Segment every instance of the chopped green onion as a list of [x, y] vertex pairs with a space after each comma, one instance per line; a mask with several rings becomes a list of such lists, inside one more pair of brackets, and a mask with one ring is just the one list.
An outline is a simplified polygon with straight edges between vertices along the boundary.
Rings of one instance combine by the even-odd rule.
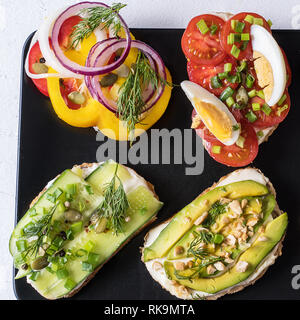
[[241, 36], [241, 41], [249, 41], [250, 39], [250, 34], [248, 33], [242, 33]]
[[262, 105], [262, 108], [261, 108], [264, 113], [268, 116], [269, 116], [272, 111], [272, 110], [266, 103]]
[[197, 27], [202, 34], [206, 34], [209, 30], [209, 29], [206, 23], [202, 18], [196, 25], [197, 25]]
[[70, 228], [71, 228], [73, 234], [75, 234], [81, 231], [82, 230], [83, 222], [81, 221], [77, 222], [76, 222], [72, 224]]
[[241, 109], [244, 107], [240, 105], [241, 104], [235, 103], [233, 106], [234, 109]]
[[84, 245], [84, 249], [88, 251], [89, 252], [94, 248], [95, 244], [90, 240]]
[[16, 245], [18, 252], [24, 252], [27, 248], [27, 241], [25, 240], [18, 240], [17, 242], [16, 240]]
[[213, 242], [216, 244], [221, 244], [223, 242], [224, 238], [225, 237], [221, 234], [215, 234], [214, 237]]
[[211, 24], [210, 31], [211, 35], [213, 35], [217, 32], [218, 28], [218, 26], [214, 24], [212, 26]]
[[239, 33], [242, 33], [244, 29], [245, 25], [246, 24], [239, 21], [237, 21], [237, 24], [236, 22], [234, 30]]
[[263, 90], [260, 90], [256, 92], [257, 96], [258, 96], [263, 99], [265, 99], [264, 93]]
[[224, 64], [224, 72], [230, 72], [232, 69], [232, 63], [228, 63]]
[[233, 131], [236, 131], [240, 129], [240, 128], [239, 124], [236, 124], [232, 126]]
[[272, 22], [270, 19], [267, 21], [270, 27], [271, 27], [273, 23]]
[[249, 41], [243, 41], [240, 47], [240, 50], [243, 51], [247, 48]]
[[239, 21], [236, 20], [231, 20], [231, 26], [232, 30], [235, 30], [236, 23]]
[[240, 50], [237, 46], [233, 45], [231, 49], [231, 53], [237, 60], [238, 56], [239, 58]]
[[263, 19], [261, 18], [255, 18], [254, 16], [253, 23], [254, 24], [258, 25], [263, 26]]
[[219, 79], [218, 76], [215, 76], [211, 78], [210, 81], [212, 88], [214, 88], [214, 89], [222, 87], [222, 83]]
[[51, 267], [48, 266], [45, 268], [49, 273], [54, 274], [55, 273], [54, 269], [53, 271]]
[[221, 146], [212, 146], [212, 152], [216, 154], [220, 154], [221, 150]]
[[234, 92], [234, 90], [230, 87], [228, 87], [221, 93], [220, 98], [222, 101], [226, 101], [226, 99], [232, 96]]
[[93, 265], [97, 265], [99, 261], [100, 255], [92, 252], [89, 252], [88, 255], [87, 262]]
[[288, 104], [285, 104], [285, 105], [277, 110], [276, 114], [279, 116], [281, 115], [281, 113], [287, 109], [288, 109]]
[[251, 99], [252, 98], [256, 96], [256, 90], [254, 89], [250, 91], [249, 90], [248, 95]]
[[259, 111], [260, 109], [260, 104], [258, 103], [252, 103], [252, 107], [253, 111]]
[[56, 200], [63, 194], [63, 190], [59, 188], [57, 188], [53, 194], [53, 196], [54, 196]]
[[82, 270], [85, 271], [92, 272], [94, 268], [93, 265], [85, 261], [83, 261], [82, 264]]
[[76, 281], [75, 283], [72, 279], [68, 278], [70, 279], [67, 279], [64, 285], [65, 288], [70, 291], [71, 290], [76, 286]]
[[72, 230], [70, 229], [69, 228], [66, 232], [67, 239], [69, 240], [73, 240], [74, 239], [74, 235]]
[[252, 110], [251, 110], [245, 115], [249, 122], [253, 123], [254, 122], [257, 120], [257, 116], [254, 114]]
[[76, 194], [77, 190], [77, 184], [68, 184], [66, 187], [66, 191], [69, 195], [73, 195]]
[[68, 277], [69, 276], [69, 272], [64, 268], [62, 269], [60, 269], [56, 271], [56, 275], [58, 279], [64, 279]]
[[253, 85], [255, 81], [255, 79], [251, 74], [247, 74], [246, 79], [246, 85], [248, 88], [252, 88]]
[[240, 135], [237, 140], [236, 143], [236, 145], [243, 149], [244, 147], [245, 138], [244, 137]]
[[229, 107], [233, 106], [235, 102], [233, 98], [231, 96], [227, 98], [226, 101], [227, 106]]
[[75, 254], [77, 257], [82, 257], [87, 254], [87, 251], [83, 249], [78, 249]]
[[259, 130], [257, 133], [257, 135], [259, 138], [263, 137], [264, 133], [263, 135], [263, 131]]
[[36, 209], [34, 208], [32, 208], [28, 210], [29, 215], [30, 217], [38, 215], [37, 214]]
[[57, 263], [53, 263], [52, 262], [51, 267], [53, 271], [53, 272], [57, 272], [59, 268], [59, 265]]
[[85, 185], [85, 188], [89, 195], [93, 195], [94, 193], [92, 188], [93, 187], [89, 185]]
[[228, 77], [228, 72], [224, 72], [222, 73], [218, 73], [218, 76], [220, 80], [222, 80]]
[[35, 281], [36, 281], [38, 277], [40, 272], [38, 271], [34, 272], [36, 271], [32, 272], [30, 277], [29, 278], [30, 280]]
[[231, 45], [234, 44], [235, 40], [235, 34], [234, 33], [230, 33], [227, 38], [227, 44]]
[[281, 106], [286, 99], [287, 97], [285, 93], [280, 99], [278, 102], [278, 105]]
[[246, 61], [242, 61], [239, 67], [237, 67], [238, 72], [241, 72], [247, 68], [247, 62]]
[[253, 23], [254, 17], [252, 15], [248, 15], [243, 19], [246, 21], [251, 24]]

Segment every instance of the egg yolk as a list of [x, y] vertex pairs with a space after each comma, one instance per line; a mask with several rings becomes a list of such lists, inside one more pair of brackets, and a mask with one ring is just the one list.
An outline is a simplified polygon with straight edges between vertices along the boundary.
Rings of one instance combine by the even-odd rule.
[[210, 103], [195, 99], [194, 103], [197, 112], [210, 132], [218, 139], [221, 141], [225, 141], [231, 138], [232, 134], [232, 123], [230, 119], [227, 114], [214, 105]]

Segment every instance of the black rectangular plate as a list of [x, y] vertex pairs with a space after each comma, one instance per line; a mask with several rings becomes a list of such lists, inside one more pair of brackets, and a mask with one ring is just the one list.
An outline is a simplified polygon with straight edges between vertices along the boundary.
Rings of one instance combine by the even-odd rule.
[[[299, 130], [300, 109], [296, 106], [300, 98], [300, 68], [300, 32], [288, 30], [274, 30], [273, 35], [286, 52], [293, 74], [293, 80], [289, 91], [291, 96], [292, 106], [289, 115], [267, 142], [262, 144], [258, 155], [253, 164], [271, 179], [277, 191], [279, 207], [288, 212], [290, 221], [286, 238], [284, 242], [283, 254], [261, 279], [255, 284], [238, 293], [224, 297], [223, 300], [274, 299], [300, 299], [299, 291], [292, 289], [291, 282], [293, 276], [291, 272], [293, 265], [299, 264], [300, 248], [300, 221], [299, 172], [300, 154], [299, 141], [300, 137]], [[91, 128], [82, 129], [69, 126], [57, 118], [48, 99], [42, 96], [37, 90], [30, 79], [22, 71], [21, 86], [18, 173], [17, 177], [16, 222], [22, 217], [32, 200], [43, 188], [47, 182], [65, 169], [77, 164], [96, 161], [96, 151], [100, 144], [96, 139], [95, 131]], [[95, 278], [71, 299], [102, 299], [106, 300], [141, 299], [175, 299], [150, 277], [141, 259], [139, 248], [142, 244], [146, 231], [171, 216], [191, 201], [200, 193], [224, 175], [235, 170], [215, 162], [206, 152], [204, 172], [197, 176], [185, 176], [185, 165], [142, 165], [130, 166], [154, 185], [157, 193], [165, 205], [159, 213], [157, 222], [150, 226], [131, 241], [99, 271]], [[172, 75], [174, 84], [187, 79], [185, 58], [181, 50], [180, 41], [183, 31], [179, 29], [136, 29], [132, 31], [136, 38], [146, 42], [159, 52]], [[175, 88], [166, 112], [153, 128], [181, 129], [190, 128], [192, 107], [179, 87]], [[42, 299], [40, 295], [26, 283], [25, 278], [13, 282], [17, 299]], [[31, 40], [32, 34], [25, 43], [23, 55], [23, 64]]]

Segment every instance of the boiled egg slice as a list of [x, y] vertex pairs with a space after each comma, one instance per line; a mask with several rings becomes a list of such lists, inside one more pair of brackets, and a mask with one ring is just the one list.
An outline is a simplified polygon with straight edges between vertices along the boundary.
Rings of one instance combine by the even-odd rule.
[[255, 71], [256, 71], [259, 86], [263, 88], [266, 103], [271, 106], [275, 105], [281, 98], [285, 89], [286, 83], [286, 72], [285, 61], [281, 50], [275, 39], [273, 37], [266, 29], [258, 25], [252, 25], [250, 31], [251, 36]]
[[215, 96], [205, 89], [197, 84], [190, 81], [182, 81], [181, 86], [187, 97], [188, 97], [197, 113], [209, 131], [221, 142], [225, 145], [233, 145], [237, 140], [240, 134], [240, 130], [237, 122], [225, 104]]

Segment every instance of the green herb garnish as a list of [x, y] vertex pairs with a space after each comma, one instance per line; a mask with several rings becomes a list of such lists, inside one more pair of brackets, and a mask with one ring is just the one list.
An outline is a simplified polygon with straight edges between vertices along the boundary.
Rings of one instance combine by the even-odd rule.
[[204, 227], [208, 227], [214, 224], [218, 216], [222, 214], [226, 211], [226, 208], [227, 204], [221, 204], [220, 201], [216, 201], [211, 207], [209, 211], [208, 210], [208, 215], [203, 224]]
[[[123, 232], [122, 226], [125, 221], [126, 213], [129, 207], [129, 203], [121, 180], [117, 175], [118, 165], [117, 165], [115, 170], [114, 175], [111, 180], [106, 186], [104, 190], [104, 199], [98, 208], [96, 212], [99, 216], [99, 218], [106, 218], [111, 229], [117, 234]], [[119, 185], [116, 185], [118, 181]]]
[[38, 220], [29, 224], [23, 228], [23, 233], [26, 238], [30, 238], [36, 236], [37, 236], [37, 239], [35, 240], [26, 248], [24, 257], [26, 257], [28, 254], [37, 256], [39, 250], [42, 246], [44, 237], [48, 235], [50, 231], [50, 227], [52, 218], [55, 211], [59, 203], [56, 204], [56, 205], [52, 207], [49, 213], [43, 216]]
[[102, 29], [106, 29], [112, 27], [115, 36], [117, 36], [121, 29], [121, 22], [118, 15], [119, 11], [126, 6], [126, 4], [118, 3], [113, 5], [110, 7], [97, 7], [87, 8], [80, 11], [80, 14], [86, 16], [74, 27], [74, 31], [72, 32], [71, 37], [72, 42], [71, 44], [71, 48], [76, 48], [79, 43], [84, 39], [89, 37], [96, 28], [103, 24]]
[[135, 125], [140, 122], [140, 116], [145, 109], [146, 105], [142, 95], [144, 88], [151, 84], [155, 90], [158, 88], [159, 83], [161, 80], [155, 71], [150, 65], [148, 60], [144, 54], [140, 50], [139, 52], [135, 64], [132, 66], [131, 71], [125, 82], [122, 85], [119, 90], [119, 97], [117, 103], [118, 114], [121, 120], [126, 122], [128, 130], [132, 138], [134, 133]]

